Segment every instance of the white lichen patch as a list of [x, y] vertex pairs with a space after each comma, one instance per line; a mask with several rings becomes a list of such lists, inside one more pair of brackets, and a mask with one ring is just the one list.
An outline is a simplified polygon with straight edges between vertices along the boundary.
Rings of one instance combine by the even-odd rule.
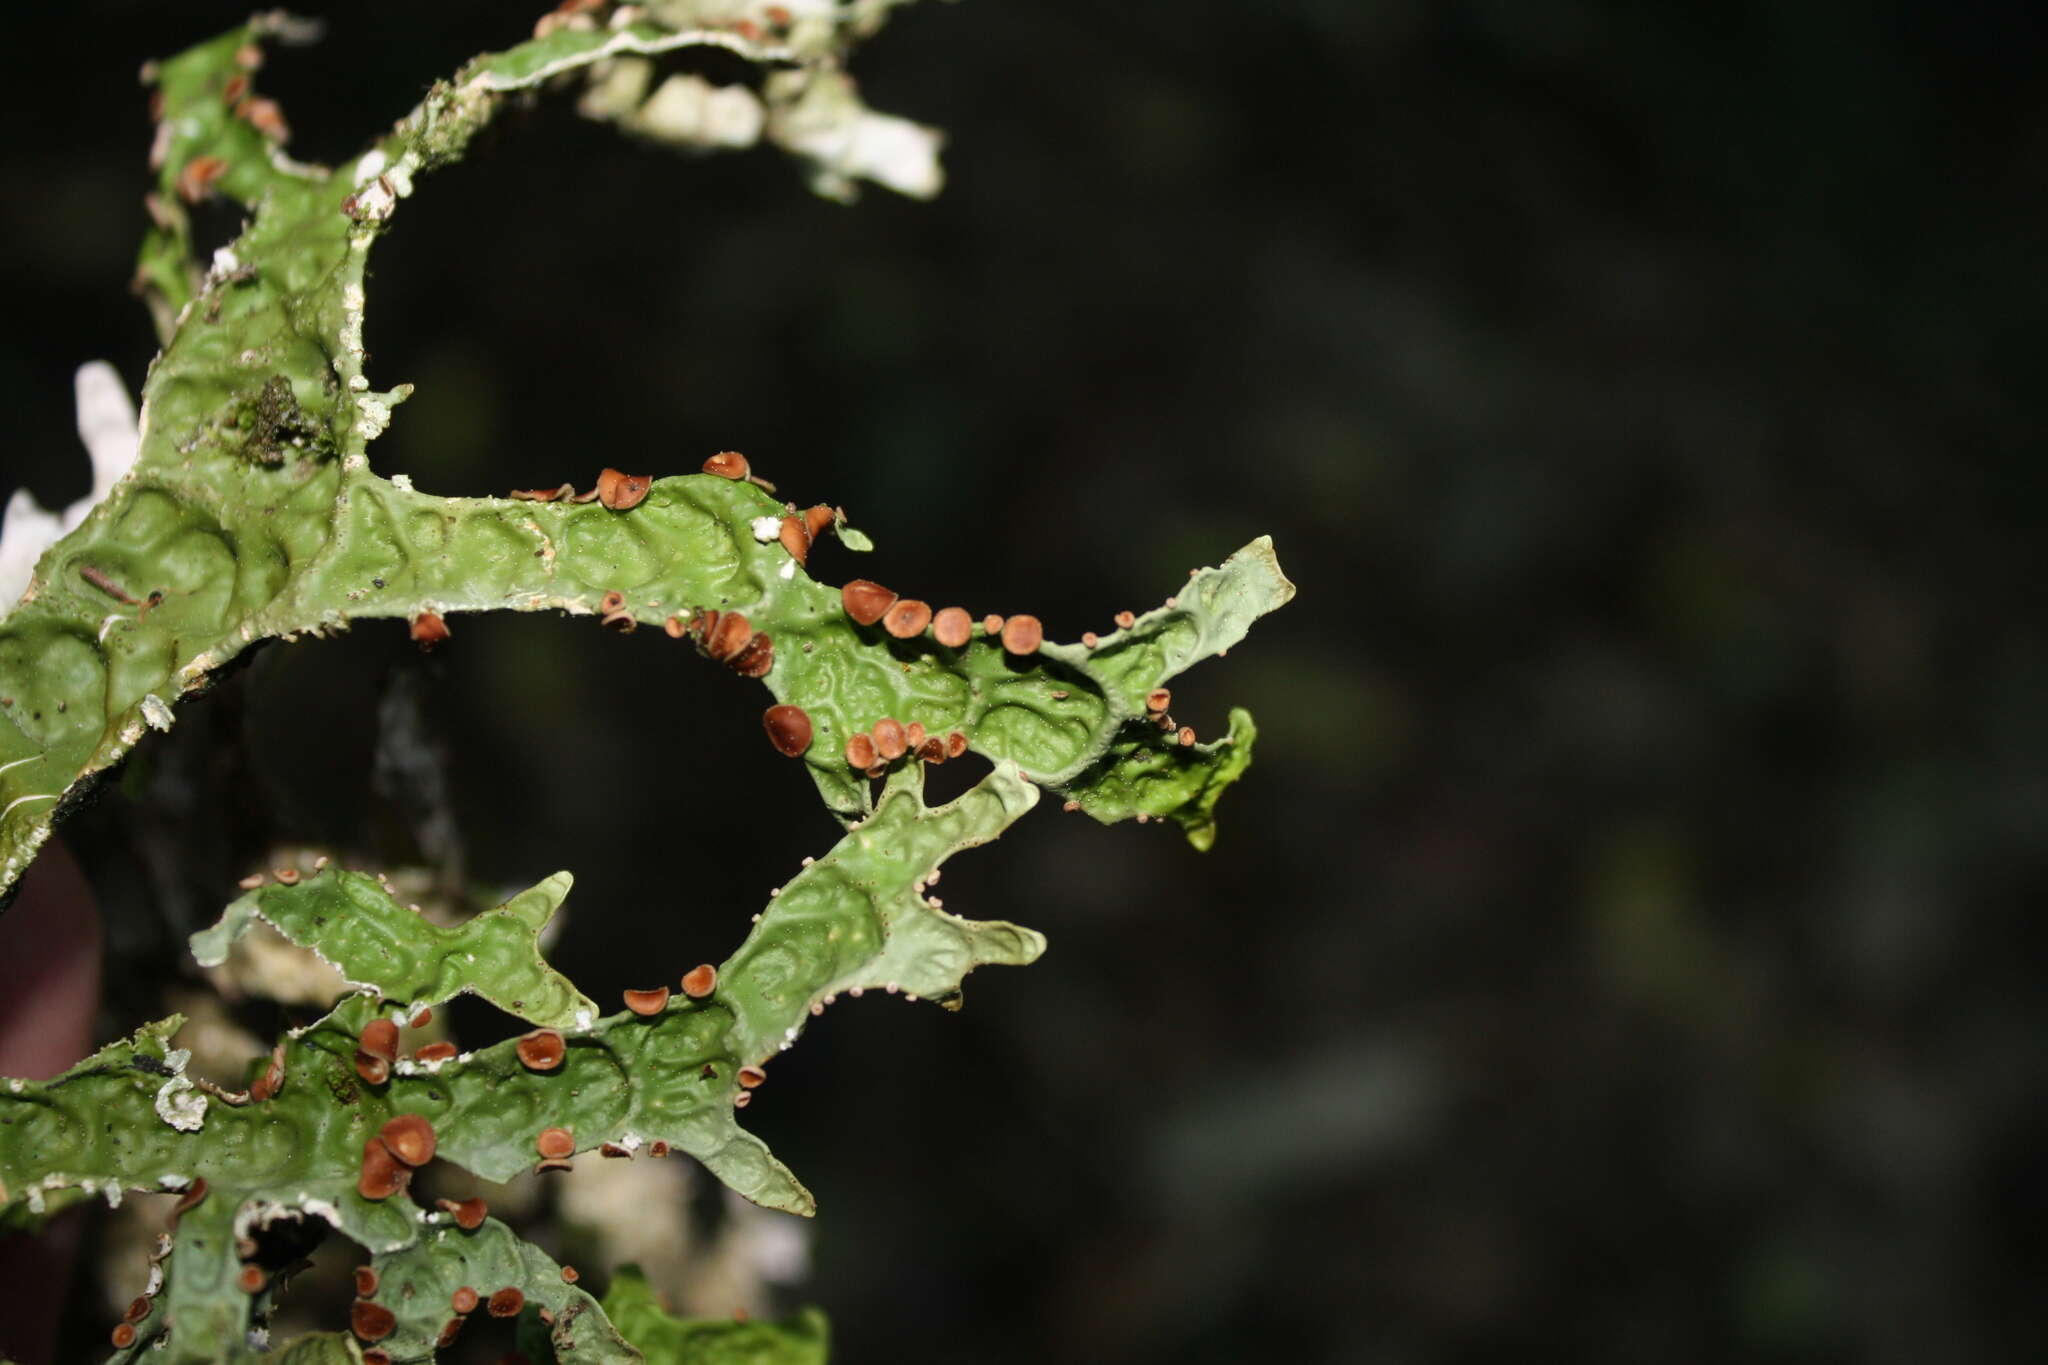
[[765, 543], [779, 539], [781, 517], [774, 515], [768, 515], [752, 519], [750, 525], [752, 533], [757, 542]]
[[929, 198], [937, 194], [944, 182], [937, 157], [943, 136], [935, 129], [893, 116], [876, 113], [861, 101], [852, 79], [841, 71], [786, 71], [770, 76], [765, 89], [771, 111], [766, 135], [773, 141], [814, 163], [814, 190], [831, 198], [850, 198], [854, 179], [867, 179], [909, 197]]
[[648, 136], [692, 146], [715, 148], [743, 148], [758, 142], [766, 121], [766, 111], [752, 91], [741, 85], [716, 86], [696, 75], [672, 75], [647, 100], [622, 119], [624, 126]]
[[354, 426], [355, 433], [366, 441], [374, 440], [388, 427], [391, 415], [390, 405], [373, 395], [365, 394], [357, 398], [357, 420]]
[[337, 1206], [329, 1201], [312, 1197], [302, 1190], [297, 1196], [300, 1207], [307, 1213], [321, 1218], [337, 1229], [343, 1228], [342, 1216]]
[[175, 1074], [161, 1086], [154, 1100], [155, 1111], [167, 1124], [180, 1131], [197, 1131], [203, 1126], [208, 1100], [183, 1073], [192, 1055], [188, 1049], [172, 1049], [165, 1054], [164, 1062]]
[[150, 727], [161, 732], [167, 732], [172, 728], [174, 717], [170, 706], [154, 693], [144, 695], [140, 705], [143, 718]]

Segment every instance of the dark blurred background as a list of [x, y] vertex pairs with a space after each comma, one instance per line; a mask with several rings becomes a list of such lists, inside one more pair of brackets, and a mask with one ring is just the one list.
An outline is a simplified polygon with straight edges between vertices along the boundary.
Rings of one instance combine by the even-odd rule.
[[[1241, 702], [1262, 721], [1258, 759], [1208, 856], [1155, 827], [1102, 829], [1047, 805], [998, 844], [948, 865], [947, 908], [1036, 925], [1053, 943], [1041, 965], [976, 976], [960, 1016], [873, 998], [831, 1011], [747, 1117], [820, 1196], [813, 1277], [793, 1298], [831, 1312], [843, 1361], [1994, 1361], [2040, 1349], [2048, 1250], [2039, 939], [2048, 781], [2038, 364], [2048, 24], [2020, 0], [1767, 3], [976, 0], [907, 9], [855, 64], [872, 104], [946, 127], [950, 183], [937, 203], [816, 201], [774, 152], [685, 160], [579, 121], [561, 99], [504, 120], [474, 161], [425, 182], [373, 259], [371, 379], [419, 386], [371, 457], [429, 490], [473, 495], [627, 470], [673, 474], [736, 447], [798, 499], [842, 501], [880, 547], [869, 562], [823, 548], [812, 567], [986, 610], [1034, 610], [1065, 639], [1160, 600], [1193, 568], [1271, 532], [1299, 600], [1176, 685], [1175, 713], [1210, 732]], [[768, 890], [836, 833], [799, 774], [759, 743], [757, 693], [659, 637], [510, 615], [469, 619], [425, 662], [392, 623], [265, 653], [179, 725], [185, 756], [231, 732], [256, 758], [211, 797], [245, 829], [375, 853], [392, 806], [370, 791], [374, 695], [407, 691], [442, 736], [469, 876], [502, 888], [569, 866], [580, 879], [557, 960], [595, 996], [730, 950]], [[94, 2], [50, 8], [5, 51], [5, 480], [62, 504], [88, 486], [69, 399], [72, 368], [103, 355], [139, 387], [154, 343], [129, 283], [150, 132], [135, 67], [238, 20], [237, 5]], [[344, 158], [468, 55], [522, 38], [537, 4], [323, 4], [328, 39], [265, 68], [306, 159]], [[164, 829], [209, 830], [215, 810], [152, 808], [145, 765], [75, 824], [74, 843], [102, 890], [117, 972], [164, 971], [245, 865], [165, 879]], [[151, 1003], [117, 982], [103, 1032], [132, 1029]]]

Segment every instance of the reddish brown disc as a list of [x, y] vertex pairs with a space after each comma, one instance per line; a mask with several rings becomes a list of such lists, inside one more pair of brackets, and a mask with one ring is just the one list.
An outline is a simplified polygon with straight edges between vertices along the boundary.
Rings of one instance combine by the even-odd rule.
[[125, 1349], [133, 1345], [137, 1336], [135, 1328], [127, 1322], [122, 1322], [114, 1327], [110, 1335], [111, 1342], [117, 1349]]
[[423, 1007], [408, 1020], [408, 1027], [415, 1029], [420, 1029], [425, 1027], [433, 1021], [434, 1013], [431, 1007]]
[[451, 1306], [456, 1313], [465, 1315], [473, 1311], [480, 1301], [480, 1297], [474, 1289], [468, 1286], [461, 1286], [456, 1289], [451, 1297]]
[[436, 1134], [430, 1121], [418, 1114], [399, 1114], [387, 1121], [378, 1132], [383, 1143], [398, 1160], [411, 1167], [423, 1166], [433, 1158], [437, 1144]]
[[999, 615], [991, 613], [985, 616], [982, 622], [984, 633], [990, 636], [998, 635], [1004, 626], [1003, 618]]
[[924, 602], [914, 599], [899, 599], [885, 613], [882, 622], [884, 629], [891, 635], [900, 639], [910, 639], [922, 634], [932, 621], [931, 608]]
[[1149, 692], [1146, 698], [1146, 706], [1149, 711], [1157, 713], [1166, 711], [1171, 701], [1171, 693], [1169, 689], [1160, 688]]
[[206, 1198], [209, 1190], [208, 1183], [202, 1176], [194, 1179], [175, 1201], [173, 1209], [173, 1217], [180, 1215], [195, 1207]]
[[561, 1269], [561, 1278], [565, 1283], [574, 1284], [581, 1278], [579, 1273], [574, 1266], [564, 1265]]
[[702, 999], [711, 995], [717, 986], [717, 970], [709, 963], [699, 965], [682, 976], [681, 985], [684, 994], [691, 999]]
[[365, 1142], [358, 1182], [358, 1191], [365, 1199], [378, 1200], [388, 1198], [406, 1188], [409, 1182], [411, 1173], [386, 1146], [381, 1139], [373, 1137]]
[[384, 1059], [358, 1049], [354, 1056], [355, 1069], [360, 1077], [366, 1082], [373, 1085], [380, 1085], [389, 1079], [391, 1063]]
[[868, 734], [860, 731], [849, 738], [846, 745], [845, 754], [848, 764], [852, 767], [863, 771], [875, 764], [877, 755], [874, 742]]
[[1028, 615], [1015, 615], [1007, 619], [1002, 628], [1001, 637], [1005, 650], [1012, 654], [1027, 655], [1037, 652], [1043, 640], [1043, 627], [1036, 617]]
[[945, 741], [935, 735], [926, 739], [916, 749], [917, 757], [923, 762], [935, 764], [945, 762], [948, 756]]
[[1135, 623], [1135, 615], [1126, 609], [1117, 613], [1114, 619], [1116, 624], [1121, 628], [1130, 629]]
[[624, 608], [626, 601], [625, 595], [619, 590], [608, 590], [601, 596], [599, 608], [601, 615], [613, 615]]
[[351, 1305], [350, 1318], [351, 1329], [358, 1338], [367, 1342], [375, 1342], [391, 1335], [397, 1324], [395, 1314], [383, 1305], [363, 1300], [357, 1300]]
[[889, 717], [884, 717], [876, 722], [873, 729], [874, 747], [879, 758], [886, 762], [895, 760], [903, 755], [907, 746], [905, 731], [899, 721]]
[[750, 471], [749, 463], [743, 454], [728, 451], [716, 454], [706, 460], [702, 466], [703, 472], [734, 480], [746, 479]]
[[672, 615], [664, 621], [664, 629], [670, 638], [679, 639], [683, 637], [687, 629], [684, 623], [679, 617]]
[[377, 1018], [366, 1024], [358, 1041], [358, 1045], [361, 1050], [387, 1062], [396, 1060], [399, 1035], [397, 1023], [385, 1018]]
[[507, 1286], [493, 1293], [488, 1302], [488, 1311], [491, 1316], [500, 1317], [509, 1317], [517, 1315], [524, 1306], [524, 1295], [517, 1287]]
[[966, 736], [961, 732], [955, 731], [948, 734], [946, 738], [946, 753], [949, 758], [958, 758], [966, 752], [969, 746]]
[[191, 159], [181, 170], [177, 179], [178, 194], [189, 203], [196, 203], [211, 193], [213, 187], [228, 171], [228, 162], [218, 155], [204, 155]]
[[280, 106], [275, 100], [260, 96], [250, 96], [241, 99], [234, 109], [235, 115], [249, 123], [271, 142], [281, 143], [289, 140], [289, 128]]
[[747, 618], [740, 612], [727, 612], [720, 620], [715, 634], [707, 637], [706, 648], [712, 658], [722, 661], [734, 658], [751, 640], [754, 633]]
[[699, 608], [694, 611], [688, 627], [689, 634], [702, 646], [708, 649], [710, 642], [715, 638], [721, 613], [714, 609]]
[[933, 619], [932, 626], [934, 637], [943, 646], [953, 649], [961, 648], [972, 638], [973, 626], [972, 618], [964, 609], [957, 607], [948, 607], [937, 612]]
[[363, 1365], [393, 1365], [393, 1358], [389, 1353], [380, 1348], [373, 1348], [362, 1351], [361, 1358]]
[[737, 1073], [737, 1080], [742, 1087], [749, 1089], [757, 1088], [766, 1081], [765, 1071], [758, 1067], [752, 1066], [742, 1066]]
[[570, 1130], [560, 1127], [549, 1127], [541, 1131], [536, 1137], [536, 1149], [542, 1157], [553, 1160], [565, 1159], [573, 1155], [575, 1148], [574, 1138]]
[[566, 1045], [562, 1035], [554, 1029], [539, 1029], [521, 1037], [515, 1047], [516, 1054], [523, 1065], [534, 1071], [551, 1071], [561, 1066], [566, 1052]]
[[1177, 738], [1180, 745], [1184, 747], [1193, 745], [1196, 741], [1196, 734], [1192, 727], [1182, 726], [1177, 733]]
[[463, 1317], [453, 1317], [446, 1321], [438, 1332], [435, 1344], [438, 1349], [444, 1349], [452, 1345], [458, 1338], [465, 1321]]
[[779, 521], [778, 538], [783, 548], [801, 565], [806, 564], [811, 542], [811, 535], [803, 518], [793, 515], [786, 515]]
[[139, 1296], [132, 1301], [124, 1315], [124, 1321], [131, 1323], [138, 1322], [149, 1315], [152, 1305], [150, 1296]]
[[480, 1226], [488, 1215], [488, 1203], [480, 1196], [459, 1201], [443, 1198], [436, 1200], [436, 1206], [451, 1215], [458, 1226], [465, 1230], [473, 1230]]
[[267, 1282], [268, 1276], [260, 1265], [249, 1263], [242, 1266], [238, 1275], [238, 1285], [244, 1293], [252, 1294], [259, 1293]]
[[459, 1049], [452, 1043], [444, 1041], [437, 1041], [420, 1046], [414, 1054], [416, 1060], [422, 1062], [433, 1062], [451, 1059], [459, 1055]]
[[820, 504], [807, 509], [803, 515], [805, 530], [813, 541], [833, 525], [836, 519], [833, 509], [826, 505]]
[[665, 986], [648, 989], [628, 989], [623, 992], [625, 1006], [637, 1015], [646, 1016], [658, 1015], [664, 1011], [670, 996], [670, 990]]
[[607, 508], [613, 510], [627, 510], [637, 505], [646, 495], [652, 483], [651, 476], [630, 476], [609, 467], [602, 470], [597, 481], [598, 500]]
[[847, 615], [859, 625], [871, 626], [877, 623], [897, 600], [897, 595], [879, 584], [869, 580], [855, 579], [842, 587], [842, 602]]
[[451, 633], [445, 621], [437, 612], [425, 611], [414, 617], [410, 625], [410, 637], [424, 651], [430, 651], [433, 647], [449, 638]]
[[356, 1294], [359, 1298], [371, 1298], [375, 1296], [380, 1282], [379, 1272], [372, 1266], [364, 1265], [354, 1268], [353, 1274]]
[[809, 748], [813, 737], [813, 728], [809, 717], [799, 706], [780, 704], [769, 708], [763, 714], [764, 728], [771, 743], [778, 752], [788, 757], [799, 757]]
[[905, 737], [906, 743], [910, 748], [914, 749], [920, 746], [926, 738], [926, 731], [921, 722], [912, 721], [905, 726]]
[[730, 662], [730, 667], [742, 676], [753, 678], [764, 677], [773, 667], [773, 641], [769, 634], [761, 632], [753, 635], [749, 641]]
[[253, 1101], [262, 1102], [272, 1099], [281, 1091], [284, 1079], [284, 1069], [281, 1057], [274, 1053], [262, 1072], [251, 1085], [249, 1094]]

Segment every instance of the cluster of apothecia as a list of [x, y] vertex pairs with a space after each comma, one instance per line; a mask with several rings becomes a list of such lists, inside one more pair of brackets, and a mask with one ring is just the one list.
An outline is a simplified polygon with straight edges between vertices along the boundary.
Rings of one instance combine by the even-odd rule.
[[638, 505], [645, 497], [653, 481], [651, 476], [625, 474], [613, 468], [603, 468], [591, 489], [579, 493], [572, 484], [566, 482], [552, 489], [513, 490], [508, 494], [512, 499], [525, 501], [586, 503], [596, 501], [612, 511], [623, 511]]
[[883, 777], [892, 762], [909, 754], [928, 764], [939, 764], [967, 752], [968, 742], [963, 732], [955, 730], [944, 736], [928, 735], [921, 723], [913, 721], [906, 725], [886, 715], [872, 725], [871, 732], [856, 732], [846, 741], [845, 756], [848, 764], [871, 778]]
[[[646, 496], [653, 482], [652, 476], [626, 474], [614, 468], [601, 469], [594, 486], [580, 493], [568, 482], [551, 489], [512, 490], [508, 497], [521, 501], [586, 503], [595, 501], [614, 511], [625, 511], [638, 505]], [[414, 616], [410, 624], [410, 637], [424, 652], [449, 638], [451, 632], [444, 618], [437, 612], [426, 610]], [[607, 593], [607, 607], [601, 609], [607, 626], [623, 625], [629, 631], [633, 626], [632, 616], [624, 611], [623, 594]]]
[[[963, 607], [947, 607], [935, 612], [926, 602], [904, 598], [872, 580], [855, 579], [842, 587], [842, 602], [847, 615], [864, 628], [878, 624], [892, 637], [908, 640], [921, 636], [929, 629], [937, 643], [954, 651], [966, 647], [973, 638], [973, 618]], [[1026, 615], [1000, 616], [992, 613], [981, 620], [984, 634], [999, 638], [1007, 653], [1025, 657], [1038, 651], [1043, 641], [1043, 628], [1037, 617]]]
[[[450, 1297], [451, 1317], [442, 1325], [434, 1346], [441, 1350], [453, 1345], [470, 1316], [481, 1306], [490, 1317], [515, 1318], [526, 1306], [525, 1294], [516, 1286], [503, 1286], [487, 1297], [466, 1284], [457, 1288]], [[354, 1272], [356, 1296], [350, 1308], [350, 1330], [361, 1342], [374, 1343], [389, 1337], [398, 1327], [394, 1311], [376, 1301], [381, 1279], [374, 1266], [358, 1266]], [[380, 1348], [362, 1351], [363, 1365], [389, 1365], [392, 1357]], [[573, 1267], [564, 1266], [561, 1271], [563, 1282], [574, 1285], [580, 1277]], [[543, 1317], [551, 1318], [543, 1309]]]
[[[399, 1026], [391, 1019], [377, 1018], [366, 1025], [359, 1036], [353, 1063], [358, 1074], [367, 1084], [380, 1085], [388, 1080], [392, 1066], [397, 1060]], [[437, 1062], [458, 1055], [454, 1045], [446, 1042], [433, 1042], [421, 1046], [414, 1052], [414, 1060], [421, 1062]], [[433, 1019], [431, 1008], [421, 1008], [408, 1022], [408, 1026], [417, 1029], [426, 1027]]]
[[[364, 1198], [381, 1201], [407, 1189], [414, 1171], [432, 1159], [438, 1143], [431, 1123], [419, 1114], [400, 1114], [392, 1118], [365, 1144], [357, 1189]], [[396, 1315], [374, 1300], [379, 1280], [373, 1267], [361, 1267], [356, 1271], [357, 1297], [351, 1309], [351, 1328], [361, 1341], [374, 1344], [396, 1330]], [[366, 1025], [358, 1039], [356, 1067], [365, 1080], [377, 1084], [388, 1078], [397, 1047], [398, 1026], [389, 1019], [378, 1018]], [[436, 1345], [451, 1345], [469, 1314], [482, 1302], [492, 1316], [515, 1317], [525, 1305], [520, 1289], [508, 1285], [485, 1300], [467, 1286], [456, 1291], [453, 1301], [454, 1316], [444, 1325]], [[540, 1027], [518, 1038], [513, 1049], [524, 1068], [540, 1074], [560, 1070], [567, 1056], [567, 1040], [559, 1030]], [[552, 1124], [535, 1134], [536, 1172], [568, 1169], [578, 1146], [572, 1129]], [[440, 1199], [435, 1202], [461, 1230], [475, 1231], [489, 1214], [485, 1199], [474, 1197], [464, 1200]], [[639, 1016], [655, 1016], [665, 1011], [672, 995], [666, 986], [623, 992], [627, 1008]], [[681, 977], [681, 994], [692, 1000], [707, 999], [717, 990], [718, 970], [707, 962], [691, 969]], [[740, 1067], [735, 1105], [743, 1108], [766, 1076], [759, 1067]], [[453, 1044], [434, 1043], [417, 1050], [418, 1060], [439, 1060], [457, 1055]], [[205, 1196], [205, 1183], [199, 1180], [180, 1203], [181, 1211]], [[608, 1142], [599, 1149], [607, 1157], [632, 1157], [632, 1149]], [[667, 1157], [671, 1149], [665, 1140], [648, 1144], [651, 1156]], [[431, 1021], [431, 1010], [423, 1010], [410, 1021], [416, 1028]], [[573, 1267], [563, 1267], [562, 1280], [574, 1284], [579, 1277]], [[715, 1079], [717, 1068], [706, 1065], [704, 1075]], [[365, 1362], [384, 1353], [366, 1350]]]
[[[156, 1245], [149, 1258], [152, 1271], [149, 1290], [132, 1300], [119, 1323], [111, 1330], [110, 1339], [115, 1348], [124, 1350], [134, 1345], [139, 1335], [136, 1326], [149, 1316], [154, 1306], [154, 1297], [163, 1283], [161, 1264], [170, 1257], [173, 1247], [172, 1237], [168, 1233], [159, 1234]], [[205, 1197], [207, 1183], [202, 1178], [194, 1180], [177, 1202], [171, 1217], [171, 1223], [174, 1228], [179, 1215]]]
[[[773, 666], [773, 639], [768, 633], [755, 631], [742, 612], [700, 608], [693, 611], [687, 623], [679, 616], [669, 616], [663, 628], [672, 639], [689, 638], [703, 655], [728, 667], [741, 676], [757, 679], [765, 676]], [[608, 612], [604, 618], [609, 625], [614, 617]], [[617, 594], [608, 593], [605, 601], [610, 602]], [[624, 609], [622, 600], [616, 610]]]
[[[281, 144], [289, 140], [289, 128], [278, 102], [252, 93], [250, 74], [261, 66], [265, 57], [260, 46], [246, 43], [235, 51], [236, 64], [242, 69], [223, 81], [218, 95], [234, 116], [252, 125], [270, 144]], [[210, 196], [230, 169], [226, 159], [211, 154], [191, 158], [181, 167], [175, 184], [178, 196], [193, 205]], [[149, 154], [149, 168], [157, 171], [168, 158], [173, 142], [173, 125], [165, 120], [166, 102], [162, 88], [152, 90], [149, 100], [150, 115], [158, 129]], [[164, 231], [174, 231], [176, 224], [168, 208], [152, 193], [144, 196], [145, 207], [154, 223]], [[144, 80], [155, 81], [159, 70], [153, 62], [144, 67]]]

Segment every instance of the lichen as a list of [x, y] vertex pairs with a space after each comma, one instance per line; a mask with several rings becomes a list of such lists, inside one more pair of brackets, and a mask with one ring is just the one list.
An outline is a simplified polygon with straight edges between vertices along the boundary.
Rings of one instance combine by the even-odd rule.
[[[30, 506], [0, 560], [50, 531], [17, 605], [0, 620], [0, 895], [10, 889], [73, 800], [246, 649], [379, 618], [406, 621], [423, 647], [449, 637], [448, 617], [473, 611], [552, 611], [662, 630], [768, 690], [765, 740], [805, 769], [844, 835], [775, 890], [732, 956], [689, 972], [664, 1004], [607, 1013], [546, 962], [536, 937], [571, 890], [567, 871], [451, 928], [428, 922], [372, 877], [336, 868], [248, 886], [190, 946], [201, 965], [222, 965], [236, 939], [263, 925], [332, 966], [347, 993], [314, 1023], [290, 1030], [246, 1093], [187, 1076], [177, 1016], [147, 1025], [49, 1082], [10, 1081], [0, 1099], [0, 1228], [34, 1222], [79, 1198], [180, 1190], [176, 1236], [153, 1261], [141, 1311], [116, 1334], [116, 1360], [233, 1361], [261, 1349], [278, 1279], [251, 1259], [253, 1229], [315, 1219], [367, 1249], [394, 1294], [358, 1304], [355, 1334], [397, 1360], [427, 1360], [445, 1336], [450, 1286], [503, 1290], [530, 1346], [564, 1361], [822, 1360], [822, 1321], [740, 1327], [669, 1320], [622, 1274], [602, 1307], [546, 1256], [476, 1210], [429, 1211], [407, 1196], [411, 1152], [496, 1181], [603, 1146], [634, 1160], [687, 1153], [748, 1200], [808, 1216], [813, 1196], [738, 1120], [781, 1055], [835, 1000], [877, 990], [955, 1007], [974, 967], [1032, 963], [1046, 946], [1033, 929], [960, 917], [929, 892], [947, 858], [998, 836], [1049, 792], [1102, 821], [1172, 819], [1199, 848], [1214, 840], [1216, 800], [1248, 767], [1255, 730], [1246, 712], [1206, 740], [1171, 718], [1163, 685], [1195, 663], [1224, 653], [1293, 592], [1265, 539], [1190, 577], [1160, 606], [1074, 643], [1047, 642], [1035, 617], [982, 618], [869, 583], [821, 584], [805, 567], [817, 535], [872, 548], [838, 508], [783, 503], [730, 451], [666, 478], [604, 471], [588, 494], [450, 498], [374, 472], [367, 453], [412, 387], [372, 388], [363, 341], [366, 258], [431, 170], [457, 158], [510, 94], [587, 78], [584, 111], [646, 136], [702, 148], [768, 140], [797, 154], [817, 192], [844, 199], [861, 177], [914, 196], [938, 190], [937, 133], [865, 108], [842, 69], [848, 48], [883, 22], [893, 0], [758, 7], [740, 0], [665, 0], [596, 14], [572, 5], [545, 16], [531, 41], [472, 61], [350, 163], [328, 170], [286, 156], [281, 112], [252, 90], [262, 45], [296, 22], [266, 13], [151, 70], [162, 105], [139, 281], [164, 341], [133, 423], [111, 372], [80, 372], [81, 429], [95, 465], [94, 499], [59, 526]], [[398, 1024], [459, 994], [475, 994], [533, 1025], [535, 1033], [481, 1050], [398, 1056]], [[654, 80], [650, 59], [691, 47], [723, 47], [759, 69], [759, 91]], [[212, 195], [238, 202], [249, 218], [237, 240], [198, 262], [186, 206]], [[924, 771], [973, 751], [993, 766], [951, 803], [925, 804]], [[347, 1339], [316, 1335], [287, 1346], [289, 1361], [361, 1360]]]

